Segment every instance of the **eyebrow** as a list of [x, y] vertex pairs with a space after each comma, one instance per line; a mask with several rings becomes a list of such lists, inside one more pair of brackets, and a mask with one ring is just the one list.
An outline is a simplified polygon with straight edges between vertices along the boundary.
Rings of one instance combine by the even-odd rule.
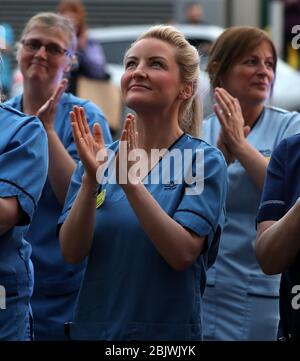
[[[43, 40], [42, 42], [40, 38], [34, 37], [30, 37], [26, 38], [26, 36], [23, 40], [22, 38], [22, 41], [37, 41], [41, 43], [42, 44], [44, 44]], [[64, 49], [65, 48], [58, 43], [54, 41], [49, 41], [48, 43], [47, 41], [45, 45], [53, 44], [57, 45], [62, 48]]]
[[[156, 55], [158, 56], [152, 56], [148, 58], [151, 60], [160, 60], [167, 61], [167, 59], [163, 57]], [[130, 59], [138, 59], [138, 57], [130, 55], [128, 56], [126, 56], [125, 60]]]
[[[247, 56], [244, 58], [250, 57], [257, 58], [261, 58], [255, 54], [251, 54]], [[274, 60], [274, 56], [270, 56], [266, 57], [266, 59], [270, 59]]]

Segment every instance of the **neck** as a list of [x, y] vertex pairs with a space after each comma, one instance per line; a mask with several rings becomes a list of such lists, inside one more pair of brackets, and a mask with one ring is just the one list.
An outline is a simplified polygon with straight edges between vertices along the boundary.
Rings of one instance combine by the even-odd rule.
[[159, 149], [168, 148], [184, 133], [181, 129], [178, 124], [178, 120], [176, 118], [172, 119], [166, 119], [160, 116], [147, 118], [145, 117], [137, 116], [137, 129], [139, 133], [139, 147], [145, 150], [149, 155], [152, 149]]
[[242, 114], [243, 114], [245, 125], [249, 126], [251, 129], [259, 117], [263, 110], [264, 106], [264, 105], [260, 103], [259, 105], [255, 106], [243, 106], [242, 102], [241, 104]]
[[24, 83], [23, 102], [23, 112], [30, 115], [36, 114], [43, 104], [45, 104], [48, 99], [50, 98], [53, 93], [54, 89], [44, 88], [39, 85], [35, 86], [29, 86], [25, 84]]

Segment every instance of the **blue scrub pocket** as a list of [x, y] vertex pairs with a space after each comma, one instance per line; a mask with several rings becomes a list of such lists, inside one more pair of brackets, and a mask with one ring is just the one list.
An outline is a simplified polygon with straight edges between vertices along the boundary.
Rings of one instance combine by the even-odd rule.
[[271, 277], [265, 278], [254, 276], [249, 276], [249, 285], [247, 295], [247, 313], [249, 322], [249, 326], [247, 338], [250, 341], [275, 341], [277, 336], [277, 332], [279, 320], [279, 277]]
[[9, 340], [18, 341], [17, 313], [18, 315], [18, 292], [17, 279], [15, 275], [11, 275], [9, 276], [1, 277], [0, 282], [1, 286], [5, 289], [4, 302], [2, 300], [2, 307], [0, 311], [0, 340], [4, 341]]
[[0, 339], [4, 340], [23, 341], [31, 339], [32, 335], [31, 333], [32, 327], [30, 327], [30, 314], [31, 310], [30, 305], [30, 299], [33, 289], [33, 277], [30, 260], [28, 262], [28, 256], [20, 249], [18, 254], [15, 258], [15, 268], [17, 269], [17, 273], [5, 276], [0, 278], [0, 284], [4, 287], [6, 295], [5, 296], [5, 304], [6, 308], [0, 310]]

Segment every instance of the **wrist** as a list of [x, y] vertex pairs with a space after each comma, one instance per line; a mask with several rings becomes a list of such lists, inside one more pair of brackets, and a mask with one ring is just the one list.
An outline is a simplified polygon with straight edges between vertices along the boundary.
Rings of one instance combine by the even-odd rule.
[[238, 159], [243, 158], [244, 155], [248, 153], [248, 149], [250, 144], [245, 140], [242, 140], [242, 141], [238, 143], [233, 147], [230, 150], [234, 157]]
[[127, 195], [136, 192], [142, 185], [143, 187], [143, 183], [139, 180], [138, 179], [137, 183], [131, 183], [129, 182], [125, 184], [119, 184]]
[[95, 177], [95, 179], [94, 179], [88, 176], [89, 175], [85, 173], [82, 178], [82, 186], [88, 193], [92, 195], [96, 198], [98, 191], [99, 185]]
[[56, 135], [56, 132], [52, 124], [51, 125], [45, 124], [43, 123], [44, 128], [48, 136], [55, 135]]

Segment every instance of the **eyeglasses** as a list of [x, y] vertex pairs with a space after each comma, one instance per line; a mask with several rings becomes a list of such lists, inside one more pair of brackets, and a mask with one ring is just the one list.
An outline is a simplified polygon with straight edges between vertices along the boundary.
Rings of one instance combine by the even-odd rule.
[[22, 40], [21, 43], [25, 49], [25, 50], [29, 52], [34, 53], [40, 50], [41, 47], [44, 47], [46, 52], [50, 55], [60, 57], [58, 56], [69, 55], [71, 54], [69, 50], [63, 48], [59, 45], [55, 43], [51, 43], [45, 44], [42, 43], [38, 40], [32, 39], [28, 39], [30, 40]]

